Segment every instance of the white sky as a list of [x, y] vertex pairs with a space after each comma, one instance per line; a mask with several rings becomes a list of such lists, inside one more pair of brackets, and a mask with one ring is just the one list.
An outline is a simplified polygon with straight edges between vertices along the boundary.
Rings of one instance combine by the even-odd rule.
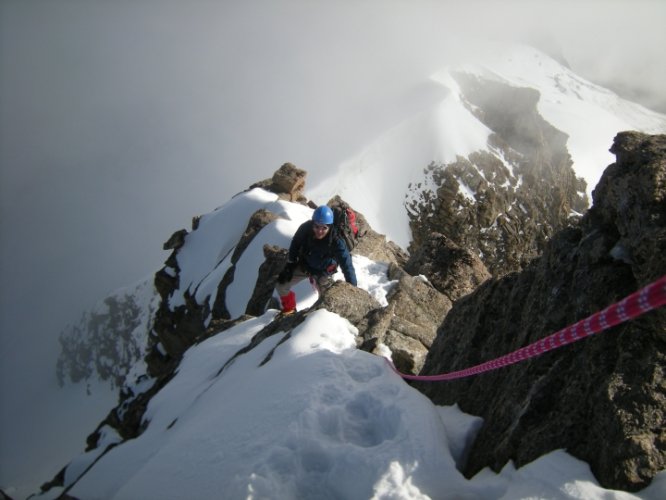
[[[323, 309], [313, 313], [281, 343], [287, 331], [270, 337], [220, 371], [223, 366], [275, 317], [275, 310], [243, 323], [188, 349], [174, 378], [152, 399], [144, 416], [149, 425], [141, 436], [121, 444], [102, 457], [68, 493], [77, 498], [133, 499], [230, 498], [303, 498], [392, 499], [462, 498], [495, 500], [528, 498], [621, 500], [662, 498], [666, 488], [666, 472], [638, 495], [600, 488], [586, 464], [559, 450], [517, 470], [510, 463], [498, 474], [486, 469], [468, 481], [457, 469], [482, 422], [480, 418], [462, 413], [457, 407], [438, 407], [394, 373], [382, 358], [356, 349], [356, 329], [344, 319]], [[228, 224], [240, 205], [262, 207], [286, 214], [287, 219], [297, 223], [307, 218], [301, 206], [276, 201], [274, 195], [254, 190], [207, 217], [209, 225]], [[393, 283], [386, 280], [386, 266], [355, 255], [360, 287], [371, 291], [383, 304]], [[294, 227], [268, 224], [243, 253], [255, 259], [239, 265], [257, 270], [263, 259], [253, 252], [268, 240], [292, 236]], [[205, 255], [210, 247], [220, 243], [218, 235], [209, 227], [181, 249], [191, 255]], [[100, 455], [100, 449], [75, 456], [65, 474], [66, 485], [72, 484]], [[183, 265], [183, 275], [204, 277], [196, 259]], [[121, 441], [112, 428], [103, 429], [103, 447]], [[237, 218], [237, 225], [223, 245], [233, 245], [245, 222]], [[57, 489], [37, 498], [56, 498], [63, 490]], [[298, 291], [299, 308], [309, 296]], [[270, 361], [260, 366], [274, 348]]]
[[625, 86], [665, 109], [664, 61], [666, 1], [513, 2], [509, 3], [394, 0], [283, 1], [166, 1], [2, 0], [0, 8], [0, 292], [0, 428], [14, 417], [9, 408], [29, 409], [35, 400], [24, 395], [51, 390], [59, 330], [86, 308], [119, 287], [149, 278], [169, 255], [160, 248], [173, 231], [189, 226], [191, 217], [208, 212], [254, 182], [267, 177], [286, 160], [310, 171], [309, 185], [315, 185], [394, 126], [426, 108], [442, 95], [427, 79], [442, 66], [463, 61], [474, 50], [465, 37], [479, 35], [505, 39], [540, 37], [557, 42], [574, 69], [586, 77]]

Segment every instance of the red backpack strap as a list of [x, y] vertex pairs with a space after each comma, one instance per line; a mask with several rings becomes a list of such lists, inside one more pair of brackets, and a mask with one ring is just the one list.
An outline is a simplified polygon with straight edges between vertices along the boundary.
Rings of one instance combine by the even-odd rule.
[[356, 224], [356, 218], [355, 213], [352, 209], [348, 207], [346, 210], [349, 224], [353, 231], [354, 235], [357, 235], [359, 230]]

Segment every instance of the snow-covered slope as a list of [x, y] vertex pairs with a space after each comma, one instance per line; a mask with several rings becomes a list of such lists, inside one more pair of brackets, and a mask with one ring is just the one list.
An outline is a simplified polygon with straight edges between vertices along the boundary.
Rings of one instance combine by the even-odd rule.
[[474, 151], [487, 150], [493, 153], [487, 142], [490, 131], [465, 104], [463, 92], [452, 75], [461, 72], [519, 87], [527, 87], [539, 91], [538, 111], [546, 121], [569, 136], [568, 145], [576, 174], [586, 180], [589, 194], [596, 185], [603, 171], [614, 159], [608, 151], [614, 137], [619, 131], [634, 130], [649, 133], [666, 133], [666, 116], [625, 100], [608, 90], [585, 80], [540, 51], [525, 45], [489, 45], [475, 60], [461, 66], [443, 68], [431, 76], [432, 81], [441, 86], [444, 97], [431, 108], [406, 119], [347, 160], [326, 180], [307, 192], [313, 199], [325, 201], [337, 193], [366, 215], [371, 225], [404, 248], [408, 246], [411, 239], [407, 214], [404, 204], [409, 185], [425, 182], [424, 169], [433, 162], [440, 164], [453, 161], [458, 156], [466, 157]]
[[[134, 439], [123, 441], [112, 427], [101, 428], [96, 448], [75, 458], [64, 472], [64, 488], [54, 488], [38, 498], [55, 498], [64, 491], [76, 498], [134, 499], [219, 498], [536, 498], [638, 498], [629, 494], [601, 489], [596, 483], [587, 465], [561, 452], [552, 453], [517, 471], [509, 465], [499, 474], [486, 470], [469, 481], [456, 469], [481, 422], [478, 418], [461, 413], [456, 407], [437, 407], [390, 370], [384, 359], [356, 349], [356, 330], [347, 320], [325, 310], [314, 311], [296, 329], [269, 336], [250, 351], [237, 355], [275, 317], [275, 309], [259, 317], [245, 321], [187, 350], [174, 377], [150, 401], [143, 418], [144, 432]], [[197, 238], [188, 238], [182, 249], [181, 273], [192, 278], [190, 284], [202, 284], [233, 246], [246, 223], [239, 214], [240, 207], [266, 208], [277, 211], [283, 218], [267, 226], [255, 238], [257, 245], [272, 238], [288, 238], [299, 222], [309, 216], [310, 208], [277, 200], [269, 193], [256, 189], [240, 195], [205, 218], [211, 228], [227, 223], [226, 231], [205, 231], [206, 225], [199, 225]], [[381, 301], [393, 284], [386, 277], [386, 266], [355, 255], [360, 285]], [[643, 498], [656, 498], [666, 485], [666, 475], [641, 494]], [[248, 268], [258, 269], [263, 258], [249, 247], [244, 251]], [[147, 389], [152, 381], [144, 375], [127, 387], [135, 395]], [[237, 282], [239, 295], [247, 298], [254, 281], [245, 277]], [[203, 256], [213, 248], [224, 251], [204, 265]]]

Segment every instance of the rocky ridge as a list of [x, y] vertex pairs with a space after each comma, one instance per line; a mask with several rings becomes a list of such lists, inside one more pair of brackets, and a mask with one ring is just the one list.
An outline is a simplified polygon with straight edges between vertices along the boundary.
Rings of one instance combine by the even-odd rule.
[[424, 181], [409, 186], [406, 204], [413, 239], [409, 248], [411, 255], [419, 251], [433, 232], [445, 234], [453, 243], [480, 256], [482, 262], [495, 277], [520, 270], [532, 259], [541, 254], [547, 241], [554, 233], [575, 222], [588, 206], [585, 180], [576, 177], [566, 143], [568, 136], [551, 125], [538, 113], [539, 92], [530, 88], [521, 88], [458, 71], [454, 76], [460, 86], [466, 107], [492, 131], [487, 151], [479, 151], [448, 164], [431, 164], [424, 170]]
[[[660, 146], [649, 145], [656, 139], [634, 134], [620, 134], [614, 147], [619, 162], [608, 171], [623, 171], [622, 175], [607, 174], [595, 191], [595, 207], [580, 220], [567, 216], [575, 195], [559, 211], [543, 210], [544, 219], [555, 213], [555, 221], [537, 225], [541, 235], [515, 228], [514, 238], [506, 238], [500, 252], [480, 251], [479, 246], [460, 244], [448, 233], [452, 224], [440, 212], [440, 225], [430, 221], [426, 232], [417, 223], [427, 220], [419, 215], [412, 221], [421, 236], [408, 254], [372, 230], [362, 213], [357, 216], [365, 236], [354, 252], [388, 264], [388, 276], [395, 284], [384, 307], [366, 292], [339, 281], [309, 310], [276, 320], [255, 336], [247, 350], [279, 331], [289, 331], [314, 309], [325, 308], [346, 318], [359, 329], [358, 347], [380, 355], [387, 346], [398, 369], [409, 374], [452, 371], [506, 352], [603, 306], [627, 293], [660, 270], [663, 274], [663, 198], [664, 160], [654, 166]], [[564, 391], [563, 373], [580, 373], [581, 367], [569, 361], [529, 362], [519, 369], [533, 371], [508, 378], [507, 372], [486, 375], [474, 381], [418, 387], [438, 404], [456, 402], [467, 412], [485, 417], [487, 422], [469, 457], [465, 472], [471, 474], [487, 464], [499, 469], [509, 459], [520, 464], [558, 447], [577, 450], [578, 456], [590, 462], [602, 485], [633, 491], [646, 485], [663, 464], [665, 438], [654, 430], [663, 427], [663, 341], [657, 332], [664, 332], [662, 313], [637, 323], [656, 340], [649, 353], [627, 337], [627, 350], [638, 357], [620, 355], [616, 346], [601, 358], [594, 385], [575, 379], [578, 398], [606, 380], [616, 398], [604, 398], [596, 412], [608, 416], [612, 431], [603, 438], [618, 451], [607, 460], [585, 456], [601, 433], [584, 435], [570, 430], [587, 417], [574, 404], [574, 397], [561, 407], [571, 411], [557, 413], [548, 402]], [[243, 233], [229, 255], [232, 264], [219, 281], [212, 307], [188, 288], [178, 306], [171, 303], [182, 279], [177, 257], [189, 235], [198, 230], [200, 218], [194, 217], [191, 230], [178, 230], [163, 246], [174, 251], [154, 278], [161, 299], [148, 340], [146, 384], [140, 391], [124, 386], [119, 404], [88, 439], [88, 450], [102, 445], [102, 429], [108, 425], [124, 440], [140, 435], [146, 427], [142, 416], [151, 397], [171, 379], [186, 348], [262, 312], [285, 258], [287, 249], [266, 245], [252, 296], [243, 315], [233, 318], [225, 302], [226, 289], [234, 282], [236, 264], [252, 240], [279, 215], [263, 209], [252, 214]], [[277, 194], [283, 200], [314, 206], [302, 193], [307, 172], [285, 163], [272, 178], [253, 185]], [[654, 365], [654, 374], [634, 370], [635, 359], [648, 360]], [[570, 346], [580, 362], [594, 355], [586, 346]], [[635, 165], [641, 180], [639, 190], [626, 174], [627, 165]], [[606, 269], [607, 273], [588, 280], [588, 267]], [[591, 287], [584, 299], [574, 292], [582, 285]], [[613, 367], [624, 362], [626, 366], [618, 376]], [[540, 259], [529, 261], [541, 248], [545, 252]], [[467, 206], [470, 211], [483, 212], [476, 204]], [[511, 388], [514, 399], [501, 399]], [[588, 448], [574, 447], [575, 442], [588, 443]], [[572, 424], [562, 426], [554, 416]], [[639, 401], [638, 396], [647, 390], [649, 395]], [[529, 246], [541, 237], [541, 246]], [[51, 484], [63, 484], [61, 475]]]
[[[485, 418], [483, 426], [469, 454], [465, 472], [471, 476], [488, 465], [497, 471], [510, 460], [519, 467], [550, 451], [561, 448], [589, 463], [600, 483], [608, 488], [636, 491], [646, 486], [658, 471], [666, 469], [666, 311], [660, 309], [634, 321], [614, 327], [609, 332], [566, 347], [533, 360], [468, 379], [436, 384], [421, 384], [417, 387], [437, 404], [459, 404], [464, 411]], [[611, 149], [618, 161], [608, 167], [593, 194], [594, 204], [577, 225], [557, 232], [544, 248], [544, 255], [530, 262], [522, 272], [487, 281], [476, 290], [457, 302], [441, 325], [421, 374], [428, 375], [453, 371], [490, 360], [538, 340], [596, 312], [666, 274], [666, 136], [649, 136], [630, 132], [618, 134]]]

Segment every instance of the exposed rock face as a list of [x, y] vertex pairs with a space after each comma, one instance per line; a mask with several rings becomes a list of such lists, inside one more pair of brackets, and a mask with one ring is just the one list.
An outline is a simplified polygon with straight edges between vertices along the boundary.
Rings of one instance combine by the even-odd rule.
[[317, 302], [313, 305], [313, 309], [325, 309], [346, 318], [355, 326], [359, 327], [370, 312], [382, 306], [372, 297], [366, 291], [344, 282], [335, 282], [331, 288], [321, 295]]
[[78, 324], [70, 326], [61, 333], [59, 339], [61, 349], [56, 368], [56, 374], [61, 387], [68, 378], [74, 383], [92, 379], [109, 381], [112, 386], [122, 387], [131, 368], [145, 353], [145, 340], [152, 325], [152, 315], [156, 306], [156, 295], [151, 283], [147, 282], [105, 298], [92, 310], [84, 313]]
[[252, 296], [247, 306], [246, 313], [250, 315], [258, 316], [266, 310], [269, 303], [272, 308], [279, 308], [279, 304], [270, 302], [273, 295], [273, 291], [276, 285], [276, 278], [286, 264], [288, 249], [282, 248], [277, 246], [265, 245], [263, 249], [265, 260], [260, 266], [258, 271], [257, 278]]
[[291, 163], [285, 163], [275, 172], [271, 179], [261, 181], [250, 186], [250, 189], [260, 187], [277, 194], [282, 198], [294, 202], [305, 202], [306, 200], [303, 194], [307, 175], [306, 171], [298, 168]]
[[[232, 265], [227, 272], [219, 284], [216, 299], [212, 311], [214, 319], [222, 318], [225, 319], [230, 319], [230, 315], [225, 306], [226, 296], [226, 289], [233, 281], [234, 277], [235, 267], [243, 252], [258, 233], [269, 223], [277, 219], [278, 216], [266, 210], [260, 210], [253, 214], [243, 235], [235, 248], [231, 259]], [[259, 304], [254, 307], [259, 315], [264, 309]], [[279, 269], [271, 269], [271, 271], [279, 272]], [[262, 283], [258, 283], [260, 287]]]
[[443, 233], [456, 244], [478, 255], [494, 277], [521, 269], [533, 258], [541, 254], [545, 244], [554, 233], [570, 224], [572, 214], [583, 212], [587, 206], [585, 182], [575, 176], [566, 144], [567, 136], [545, 121], [537, 112], [538, 92], [532, 89], [514, 87], [459, 72], [456, 77], [466, 97], [468, 107], [493, 132], [489, 140], [492, 152], [478, 152], [445, 165], [432, 164], [427, 168], [424, 184], [410, 186], [407, 206], [413, 238], [409, 251], [416, 254], [432, 233]]
[[362, 341], [360, 348], [382, 356], [382, 344], [390, 349], [393, 362], [397, 369], [404, 373], [417, 374], [423, 366], [428, 351], [435, 339], [437, 328], [451, 307], [451, 301], [422, 278], [409, 276], [405, 273], [399, 278], [397, 283], [387, 296], [388, 306], [374, 311], [370, 317], [366, 328], [359, 333]]
[[613, 256], [630, 264], [638, 282], [648, 281], [655, 277], [655, 272], [662, 275], [666, 270], [666, 143], [663, 136], [648, 137], [638, 133], [624, 133], [618, 135], [610, 151], [616, 155], [617, 161], [607, 169], [593, 193], [594, 208], [589, 216], [599, 218], [598, 224], [605, 227], [615, 227], [620, 237], [612, 250]]
[[405, 266], [405, 270], [412, 275], [424, 274], [438, 291], [446, 295], [452, 302], [470, 293], [491, 277], [482, 260], [469, 250], [461, 248], [443, 234], [433, 233], [423, 243], [415, 253], [411, 255]]
[[184, 244], [186, 235], [188, 230], [182, 229], [173, 233], [171, 237], [163, 244], [163, 250], [172, 250], [181, 248]]
[[435, 337], [437, 328], [452, 305], [450, 300], [422, 278], [413, 277], [395, 268], [393, 270], [401, 275], [387, 297], [388, 305], [384, 307], [372, 297], [366, 291], [343, 282], [337, 282], [321, 296], [311, 309], [324, 309], [336, 313], [350, 321], [359, 331], [357, 342], [360, 349], [380, 355], [384, 346], [390, 349], [395, 366], [404, 373], [417, 374], [422, 367], [429, 349]]
[[[521, 466], [552, 450], [563, 448], [588, 463], [603, 487], [635, 491], [647, 486], [657, 472], [666, 468], [666, 310], [657, 310], [643, 317], [532, 360], [467, 379], [418, 386], [437, 404], [458, 403], [464, 411], [484, 417], [484, 425], [471, 450], [465, 472], [471, 476], [487, 465], [498, 471], [509, 459]], [[422, 374], [451, 372], [498, 357], [553, 333], [607, 306], [666, 273], [666, 136], [647, 136], [636, 133], [620, 133], [611, 150], [618, 160], [606, 170], [594, 193], [594, 205], [577, 226], [560, 231], [545, 247], [544, 255], [533, 262], [521, 273], [484, 283], [477, 291], [459, 300], [447, 316], [428, 355]]]

